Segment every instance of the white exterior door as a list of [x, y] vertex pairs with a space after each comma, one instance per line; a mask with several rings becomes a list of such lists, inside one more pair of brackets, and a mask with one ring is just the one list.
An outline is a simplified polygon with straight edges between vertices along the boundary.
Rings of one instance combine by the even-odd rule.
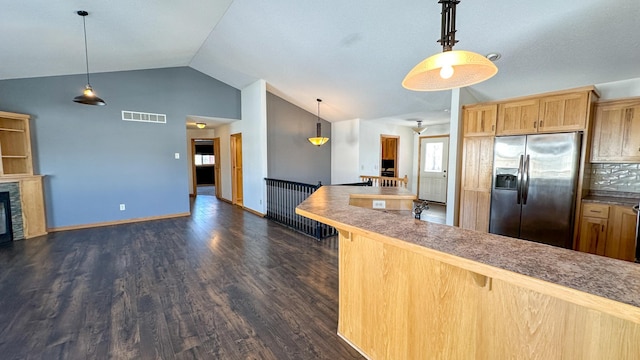
[[449, 136], [444, 137], [424, 137], [420, 138], [419, 175], [419, 188], [418, 195], [419, 199], [443, 203], [446, 203], [447, 185], [447, 171], [449, 143]]

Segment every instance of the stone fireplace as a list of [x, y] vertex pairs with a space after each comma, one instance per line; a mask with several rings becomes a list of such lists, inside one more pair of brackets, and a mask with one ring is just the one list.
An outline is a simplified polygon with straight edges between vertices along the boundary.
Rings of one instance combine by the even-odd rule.
[[[17, 182], [9, 182], [7, 183], [0, 183], [0, 193], [8, 193], [8, 201], [10, 205], [10, 210], [6, 212], [10, 214], [11, 232], [13, 240], [24, 240], [24, 229], [19, 183]], [[9, 224], [8, 220], [5, 224]]]

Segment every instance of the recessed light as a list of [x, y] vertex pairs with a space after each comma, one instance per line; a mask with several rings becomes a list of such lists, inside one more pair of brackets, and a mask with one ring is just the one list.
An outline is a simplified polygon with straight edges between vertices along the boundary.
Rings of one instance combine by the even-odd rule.
[[501, 58], [501, 54], [497, 53], [490, 53], [486, 55], [486, 58], [491, 61], [494, 62], [500, 59]]

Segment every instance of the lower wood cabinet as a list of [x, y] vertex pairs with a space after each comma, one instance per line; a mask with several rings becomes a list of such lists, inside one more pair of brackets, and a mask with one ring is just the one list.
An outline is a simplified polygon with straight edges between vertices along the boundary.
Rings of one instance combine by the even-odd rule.
[[634, 261], [635, 257], [635, 239], [636, 215], [630, 207], [592, 203], [584, 203], [582, 209], [582, 215], [580, 221], [580, 232], [577, 250], [618, 259], [630, 261]]
[[21, 179], [19, 184], [20, 188], [22, 212], [24, 227], [24, 235], [26, 239], [47, 234], [43, 189], [42, 178], [41, 176], [30, 176]]
[[636, 213], [630, 208], [618, 206], [612, 206], [610, 214], [609, 227], [607, 238], [608, 240], [605, 249], [605, 256], [624, 260], [635, 261], [635, 245]]

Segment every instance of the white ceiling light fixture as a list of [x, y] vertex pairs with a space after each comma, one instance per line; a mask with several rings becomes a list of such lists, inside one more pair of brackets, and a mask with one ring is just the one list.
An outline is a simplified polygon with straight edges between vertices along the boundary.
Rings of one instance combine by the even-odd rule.
[[81, 10], [77, 11], [77, 15], [82, 16], [83, 21], [85, 52], [86, 71], [87, 77], [87, 83], [84, 90], [82, 95], [77, 96], [72, 100], [75, 102], [88, 105], [106, 105], [106, 102], [100, 98], [95, 94], [91, 85], [90, 86], [89, 72], [88, 51], [87, 47], [86, 24], [85, 18], [90, 14], [87, 11]]
[[199, 123], [196, 123], [197, 128], [202, 129], [204, 129], [206, 126], [206, 124], [201, 122], [197, 122]]
[[446, 90], [468, 86], [487, 80], [496, 74], [499, 69], [486, 57], [473, 52], [461, 50], [453, 50], [453, 46], [458, 42], [455, 38], [456, 32], [455, 26], [456, 20], [456, 5], [461, 1], [457, 0], [440, 0], [442, 7], [441, 37], [438, 41], [443, 47], [443, 52], [432, 56], [417, 64], [406, 76], [402, 82], [402, 86], [408, 90], [421, 91], [435, 91]]
[[417, 120], [417, 125], [416, 127], [412, 127], [412, 129], [415, 133], [419, 135], [424, 132], [427, 128], [427, 127], [422, 125], [422, 120]]
[[309, 137], [308, 140], [310, 143], [316, 146], [320, 146], [324, 144], [329, 141], [329, 137], [323, 137], [321, 134], [321, 130], [320, 115], [319, 117], [320, 111], [320, 104], [322, 101], [321, 99], [317, 99], [318, 107], [317, 116], [316, 133], [316, 137]]

